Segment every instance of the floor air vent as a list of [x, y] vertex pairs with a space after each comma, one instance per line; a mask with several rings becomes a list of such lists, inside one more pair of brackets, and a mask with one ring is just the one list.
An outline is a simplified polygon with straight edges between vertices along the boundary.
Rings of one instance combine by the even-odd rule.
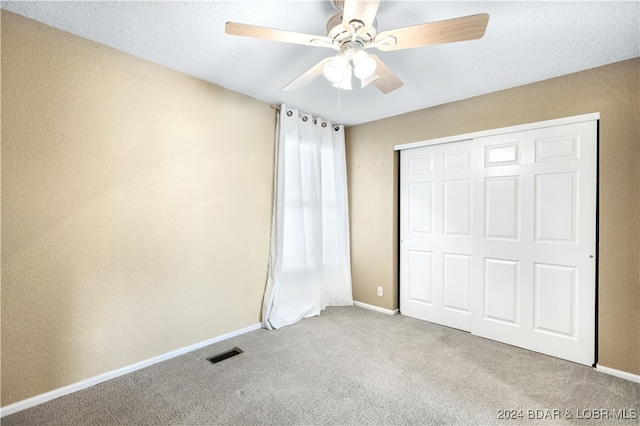
[[206, 359], [213, 364], [217, 363], [232, 357], [240, 354], [244, 352], [238, 348], [236, 347], [230, 350], [211, 357]]

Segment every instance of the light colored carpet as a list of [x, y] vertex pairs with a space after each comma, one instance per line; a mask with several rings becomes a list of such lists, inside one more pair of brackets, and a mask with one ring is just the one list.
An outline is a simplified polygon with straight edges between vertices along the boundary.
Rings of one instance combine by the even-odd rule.
[[[3, 418], [2, 425], [166, 425], [232, 424], [236, 425], [345, 424], [548, 424], [640, 424], [639, 419], [597, 420], [584, 418], [607, 410], [612, 415], [640, 416], [640, 384], [599, 373], [590, 368], [473, 336], [467, 333], [398, 315], [390, 316], [355, 307], [329, 308], [318, 317], [306, 319], [295, 325], [274, 331], [259, 330], [204, 348]], [[214, 365], [205, 359], [235, 346], [245, 352]], [[558, 409], [559, 418], [528, 420], [529, 410], [551, 410]], [[513, 420], [499, 418], [500, 410], [513, 410], [524, 417]], [[566, 420], [567, 409], [573, 419]]]

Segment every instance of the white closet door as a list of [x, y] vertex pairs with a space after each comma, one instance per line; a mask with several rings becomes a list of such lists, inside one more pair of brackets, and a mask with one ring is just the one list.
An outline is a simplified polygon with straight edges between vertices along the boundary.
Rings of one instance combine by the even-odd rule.
[[400, 307], [402, 314], [469, 331], [477, 335], [589, 365], [594, 361], [595, 335], [595, 300], [596, 122], [592, 121], [487, 137], [467, 141], [429, 146], [401, 151], [401, 198]]
[[474, 274], [472, 317], [474, 334], [591, 366], [594, 361], [595, 338], [596, 162], [596, 121], [475, 139], [476, 148], [484, 152], [484, 163], [475, 181], [477, 192], [474, 226], [483, 230], [474, 240]]
[[471, 312], [472, 252], [473, 159], [472, 140], [457, 143], [438, 145], [424, 149], [401, 151], [402, 184], [401, 207], [401, 270], [407, 272], [401, 275], [401, 304], [402, 314], [468, 331]]

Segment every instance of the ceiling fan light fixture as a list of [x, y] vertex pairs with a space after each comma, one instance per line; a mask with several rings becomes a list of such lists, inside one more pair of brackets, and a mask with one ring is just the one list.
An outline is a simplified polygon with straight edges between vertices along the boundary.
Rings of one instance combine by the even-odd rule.
[[377, 64], [374, 59], [369, 56], [364, 50], [359, 50], [354, 54], [353, 59], [353, 68], [354, 74], [357, 78], [362, 79], [367, 79], [375, 73]]
[[343, 77], [341, 81], [339, 82], [334, 83], [333, 86], [334, 87], [344, 90], [352, 90], [352, 74], [351, 70], [347, 67], [346, 67], [342, 69], [343, 73]]
[[323, 74], [326, 79], [330, 82], [335, 84], [340, 83], [345, 79], [346, 73], [345, 71], [349, 71], [348, 68], [348, 63], [345, 57], [339, 55], [324, 64], [323, 69]]
[[334, 66], [329, 63], [328, 63], [323, 66], [323, 74], [324, 76], [329, 82], [334, 83], [339, 83], [342, 79], [343, 78], [342, 73], [338, 68]]

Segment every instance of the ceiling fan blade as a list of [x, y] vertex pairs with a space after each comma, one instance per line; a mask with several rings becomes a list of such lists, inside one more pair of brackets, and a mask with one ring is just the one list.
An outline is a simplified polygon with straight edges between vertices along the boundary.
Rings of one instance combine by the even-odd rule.
[[[380, 51], [390, 51], [446, 43], [478, 39], [483, 37], [486, 29], [489, 18], [488, 13], [479, 14], [439, 21], [408, 27], [393, 30], [383, 31], [376, 36], [374, 43], [378, 40], [381, 44], [377, 46]], [[392, 37], [396, 39], [396, 44], [382, 42], [388, 37]]]
[[344, 0], [343, 19], [343, 26], [349, 31], [349, 25], [352, 20], [358, 20], [363, 22], [365, 30], [373, 25], [380, 2], [380, 0]]
[[398, 79], [388, 67], [384, 64], [380, 58], [375, 55], [372, 54], [368, 55], [375, 60], [377, 64], [376, 69], [376, 74], [381, 78], [374, 79], [372, 82], [373, 85], [384, 94], [386, 94], [401, 87], [404, 83]]
[[331, 39], [327, 37], [294, 32], [246, 24], [231, 22], [225, 23], [225, 32], [230, 35], [242, 36], [247, 37], [277, 41], [311, 46], [334, 47]]
[[318, 63], [281, 89], [284, 91], [290, 91], [297, 90], [305, 86], [318, 77], [323, 74], [323, 68], [324, 64], [333, 58], [326, 58]]
[[361, 81], [361, 88], [363, 88], [365, 87], [374, 81], [380, 78], [381, 77], [377, 74], [375, 73], [370, 76], [366, 78], [362, 78]]

